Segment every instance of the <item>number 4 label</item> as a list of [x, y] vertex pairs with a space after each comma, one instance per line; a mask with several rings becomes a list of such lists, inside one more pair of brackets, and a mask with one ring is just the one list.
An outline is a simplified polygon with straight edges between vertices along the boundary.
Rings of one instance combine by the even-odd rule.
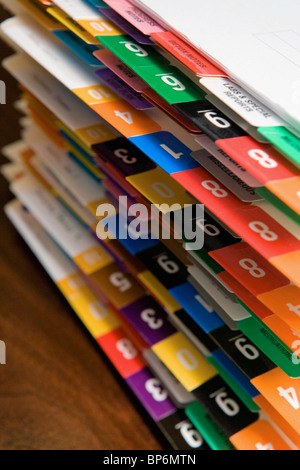
[[130, 112], [121, 112], [117, 110], [114, 111], [114, 112], [116, 116], [121, 118], [122, 119], [128, 124], [133, 124], [133, 121], [132, 116]]
[[277, 389], [279, 393], [280, 396], [286, 399], [291, 406], [296, 410], [298, 410], [300, 407], [299, 402], [296, 391], [295, 391], [294, 387], [291, 387], [287, 389], [283, 389], [283, 387], [278, 387]]

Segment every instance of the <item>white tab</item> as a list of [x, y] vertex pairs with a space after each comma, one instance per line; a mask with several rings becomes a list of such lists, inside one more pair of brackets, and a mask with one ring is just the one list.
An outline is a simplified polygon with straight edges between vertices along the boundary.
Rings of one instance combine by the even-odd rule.
[[253, 127], [284, 126], [284, 122], [268, 108], [261, 103], [246, 91], [230, 79], [218, 77], [200, 78], [200, 84], [205, 87], [208, 91], [212, 93]]
[[32, 19], [24, 16], [11, 18], [1, 23], [1, 29], [6, 36], [35, 60], [60, 81], [69, 89], [81, 88], [99, 84], [100, 82], [93, 71], [91, 71], [90, 67], [57, 38]]
[[24, 209], [19, 201], [14, 200], [5, 207], [5, 211], [8, 217], [16, 228], [19, 233], [29, 246], [42, 265], [54, 282], [57, 282], [77, 272], [77, 271], [74, 265], [63, 253], [53, 241], [33, 216], [29, 212]]
[[33, 215], [53, 239], [60, 245], [67, 255], [73, 258], [79, 255], [83, 252], [97, 246], [96, 242], [88, 230], [84, 228], [82, 224], [44, 187], [31, 175], [28, 174], [22, 178], [15, 181], [11, 184], [10, 188], [13, 193]]

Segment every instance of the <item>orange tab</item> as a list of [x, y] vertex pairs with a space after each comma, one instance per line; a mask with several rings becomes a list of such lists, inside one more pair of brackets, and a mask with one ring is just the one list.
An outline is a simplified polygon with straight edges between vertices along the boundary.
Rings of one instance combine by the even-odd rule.
[[269, 422], [264, 420], [259, 420], [245, 428], [241, 431], [230, 437], [230, 440], [237, 450], [292, 450]]
[[269, 183], [266, 183], [266, 187], [272, 192], [280, 199], [299, 215], [300, 215], [300, 177], [296, 177], [294, 178], [290, 178], [278, 181], [273, 181]]
[[268, 416], [276, 426], [278, 426], [282, 431], [292, 442], [296, 447], [300, 448], [300, 437], [289, 424], [277, 411], [263, 396], [259, 395], [255, 397], [254, 396], [253, 400]]
[[287, 324], [297, 332], [300, 333], [300, 290], [298, 287], [291, 285], [285, 287], [273, 290], [269, 292], [259, 295], [258, 299], [271, 310], [280, 318]]
[[141, 135], [157, 132], [161, 130], [160, 126], [143, 112], [135, 109], [128, 103], [120, 99], [100, 104], [95, 104], [91, 106], [93, 110], [108, 122], [124, 136], [128, 138]]
[[280, 368], [275, 368], [251, 380], [251, 382], [265, 398], [292, 427], [299, 435], [300, 432], [300, 379], [289, 378]]
[[269, 262], [279, 270], [295, 284], [300, 288], [300, 250], [299, 250], [273, 257], [269, 259]]

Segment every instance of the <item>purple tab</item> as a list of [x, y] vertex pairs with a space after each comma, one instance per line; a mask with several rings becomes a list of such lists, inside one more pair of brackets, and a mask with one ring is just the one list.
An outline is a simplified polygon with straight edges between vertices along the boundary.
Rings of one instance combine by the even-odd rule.
[[176, 407], [170, 399], [167, 392], [164, 388], [159, 379], [153, 376], [153, 375], [148, 368], [145, 368], [126, 379], [126, 382], [132, 390], [154, 421], [158, 421], [168, 416], [176, 411]]
[[153, 105], [134, 90], [115, 74], [108, 68], [96, 70], [96, 75], [113, 91], [119, 95], [120, 97], [124, 99], [136, 109], [141, 110], [145, 110], [153, 108]]
[[140, 44], [149, 45], [154, 45], [153, 41], [147, 36], [142, 33], [114, 10], [108, 7], [99, 7], [100, 12], [113, 22], [117, 26], [130, 36]]
[[146, 296], [122, 309], [121, 312], [135, 329], [149, 346], [152, 346], [163, 340], [176, 332], [175, 328], [170, 323], [165, 312], [157, 302], [151, 296]]

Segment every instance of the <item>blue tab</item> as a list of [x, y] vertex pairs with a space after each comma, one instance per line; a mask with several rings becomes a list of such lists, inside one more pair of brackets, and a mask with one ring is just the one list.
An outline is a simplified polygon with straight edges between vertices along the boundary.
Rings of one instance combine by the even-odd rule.
[[224, 323], [217, 314], [214, 310], [209, 311], [205, 306], [207, 303], [206, 301], [191, 284], [187, 282], [177, 287], [173, 288], [169, 290], [170, 293], [174, 298], [187, 312], [200, 327], [207, 333], [208, 333], [224, 325]]
[[127, 234], [127, 238], [120, 238], [120, 215], [116, 214], [109, 217], [105, 218], [105, 226], [107, 226], [109, 230], [131, 255], [135, 255], [141, 252], [153, 247], [161, 242], [157, 239], [150, 238], [150, 233], [148, 239], [142, 239], [140, 238], [136, 239], [130, 238], [130, 234], [128, 232], [126, 226], [124, 229], [124, 234]]
[[247, 377], [232, 361], [223, 351], [219, 349], [213, 352], [212, 355], [221, 366], [235, 381], [245, 392], [251, 399], [259, 395], [258, 390], [252, 385], [250, 381]]
[[128, 139], [130, 140], [164, 170], [170, 175], [174, 173], [192, 169], [200, 167], [200, 166], [191, 156], [191, 150], [169, 132], [162, 131], [155, 133], [147, 134], [142, 136], [132, 137]]
[[94, 52], [100, 49], [97, 46], [88, 44], [86, 43], [74, 33], [70, 31], [53, 31], [54, 35], [59, 39], [66, 45], [74, 52], [85, 62], [92, 67], [96, 67], [100, 68], [102, 65], [100, 61], [93, 55], [93, 51]]

